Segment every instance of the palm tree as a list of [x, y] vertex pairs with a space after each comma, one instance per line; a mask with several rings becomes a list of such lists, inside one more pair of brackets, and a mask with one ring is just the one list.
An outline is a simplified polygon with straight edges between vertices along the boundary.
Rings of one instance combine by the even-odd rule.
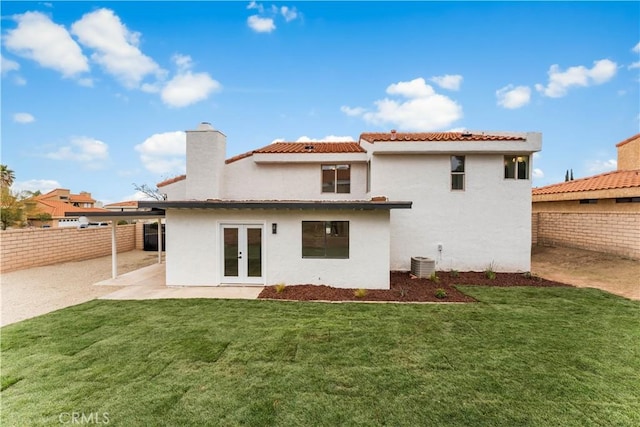
[[0, 184], [2, 188], [6, 188], [11, 187], [15, 179], [15, 174], [13, 170], [9, 169], [7, 165], [2, 164], [1, 166], [0, 164]]

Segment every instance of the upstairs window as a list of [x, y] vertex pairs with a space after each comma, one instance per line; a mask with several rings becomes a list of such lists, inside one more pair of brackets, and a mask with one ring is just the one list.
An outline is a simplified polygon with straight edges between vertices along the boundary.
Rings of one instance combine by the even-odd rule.
[[518, 179], [525, 180], [529, 179], [529, 155], [523, 155], [519, 156], [504, 156], [504, 175], [505, 179]]
[[302, 221], [302, 258], [325, 258], [344, 259], [349, 258], [349, 221]]
[[464, 190], [465, 178], [465, 156], [451, 156], [451, 190]]
[[322, 173], [322, 193], [350, 193], [350, 165], [346, 164], [340, 165], [321, 165]]

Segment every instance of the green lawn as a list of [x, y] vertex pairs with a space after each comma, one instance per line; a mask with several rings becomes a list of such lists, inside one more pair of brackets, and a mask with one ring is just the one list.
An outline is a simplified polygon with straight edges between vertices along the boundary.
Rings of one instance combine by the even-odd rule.
[[432, 426], [640, 426], [640, 304], [591, 289], [462, 287], [479, 303], [446, 305], [343, 304], [202, 300], [94, 301], [2, 328], [2, 426], [60, 425], [75, 416], [116, 426], [153, 425], [186, 426], [190, 425], [325, 426], [351, 425]]

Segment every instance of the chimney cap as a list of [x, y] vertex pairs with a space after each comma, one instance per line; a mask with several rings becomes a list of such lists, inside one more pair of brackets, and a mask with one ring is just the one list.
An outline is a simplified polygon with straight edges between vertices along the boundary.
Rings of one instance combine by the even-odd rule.
[[208, 122], [202, 122], [198, 125], [197, 130], [201, 131], [210, 130], [214, 130], [213, 126]]

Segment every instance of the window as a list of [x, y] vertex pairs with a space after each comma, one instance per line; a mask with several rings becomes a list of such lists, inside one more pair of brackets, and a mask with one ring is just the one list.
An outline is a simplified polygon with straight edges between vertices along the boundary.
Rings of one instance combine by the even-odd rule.
[[464, 190], [465, 160], [465, 156], [451, 156], [451, 190]]
[[616, 203], [640, 203], [640, 197], [626, 197], [624, 198], [616, 198]]
[[367, 163], [366, 178], [366, 191], [368, 194], [371, 190], [371, 162], [370, 159]]
[[598, 200], [596, 199], [581, 199], [580, 201], [579, 199], [579, 204], [597, 204]]
[[350, 165], [321, 165], [322, 173], [322, 193], [350, 193]]
[[529, 156], [525, 155], [520, 156], [504, 156], [504, 175], [505, 179], [519, 179], [524, 180], [529, 179]]
[[349, 258], [349, 221], [302, 221], [302, 258], [336, 258], [340, 259]]

